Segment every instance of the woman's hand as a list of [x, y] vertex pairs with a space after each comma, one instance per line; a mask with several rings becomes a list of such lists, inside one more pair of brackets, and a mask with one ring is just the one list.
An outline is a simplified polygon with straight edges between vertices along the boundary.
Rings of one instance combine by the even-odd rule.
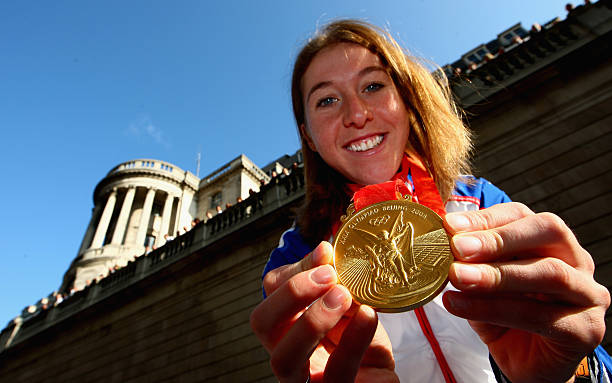
[[312, 381], [343, 382], [364, 381], [399, 382], [394, 372], [394, 361], [388, 336], [378, 321], [377, 314], [369, 307], [352, 304], [352, 297], [345, 287], [337, 284], [337, 276], [331, 265], [333, 251], [329, 242], [322, 242], [314, 251], [299, 262], [270, 271], [264, 279], [264, 288], [268, 296], [251, 314], [251, 325], [256, 335], [269, 352], [272, 370], [281, 382], [293, 382], [304, 383], [310, 375]]
[[581, 247], [572, 232], [560, 218], [550, 213], [535, 214], [524, 205], [517, 203], [506, 203], [478, 211], [447, 214], [445, 219], [447, 228], [453, 234], [452, 245], [456, 259], [450, 268], [449, 279], [460, 292], [447, 292], [444, 297], [444, 303], [449, 312], [469, 320], [472, 327], [487, 345], [495, 361], [512, 382], [555, 382], [571, 380], [579, 361], [602, 341], [605, 331], [604, 314], [610, 303], [608, 290], [593, 280], [594, 264], [588, 252]]

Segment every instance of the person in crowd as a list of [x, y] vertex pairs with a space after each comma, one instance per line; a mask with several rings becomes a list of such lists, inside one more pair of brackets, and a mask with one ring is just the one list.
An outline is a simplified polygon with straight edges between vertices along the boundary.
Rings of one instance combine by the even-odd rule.
[[302, 187], [304, 186], [304, 177], [303, 167], [300, 167], [297, 162], [293, 162], [292, 167], [292, 173], [296, 176], [292, 179], [294, 179], [294, 189], [295, 191], [297, 189], [297, 185], [299, 182], [299, 186]]
[[273, 180], [271, 177], [270, 181], [265, 181], [267, 180], [261, 179], [260, 182], [259, 193], [264, 192], [273, 185]]
[[37, 309], [36, 305], [30, 305], [23, 311], [22, 316], [22, 317], [27, 318], [33, 316], [36, 312], [37, 314]]
[[[599, 346], [605, 331], [604, 314], [610, 303], [609, 291], [593, 279], [594, 261], [561, 219], [550, 213], [535, 213], [523, 204], [511, 202], [507, 195], [485, 180], [469, 176], [470, 134], [453, 102], [443, 75], [435, 76], [404, 51], [390, 35], [369, 24], [351, 19], [331, 22], [307, 42], [296, 58], [292, 79], [293, 110], [301, 140], [306, 183], [305, 200], [293, 228], [285, 232], [265, 267], [263, 285], [265, 298], [251, 314], [251, 327], [270, 355], [271, 367], [280, 382], [337, 381], [390, 382], [571, 382], [581, 360], [601, 361], [603, 353]], [[450, 283], [438, 297], [416, 312], [378, 314], [368, 306], [356, 304], [347, 289], [338, 283], [330, 241], [355, 192], [364, 186], [398, 181], [414, 200], [441, 212], [455, 258], [449, 272]]]
[[218, 214], [222, 214], [223, 212], [223, 211], [220, 205], [217, 205], [216, 208], [216, 213]]

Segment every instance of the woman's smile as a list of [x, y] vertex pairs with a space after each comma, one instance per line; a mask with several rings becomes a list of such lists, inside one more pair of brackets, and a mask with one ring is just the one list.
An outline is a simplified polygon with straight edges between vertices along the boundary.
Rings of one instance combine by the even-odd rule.
[[372, 135], [364, 138], [360, 138], [350, 142], [350, 143], [345, 146], [346, 149], [352, 152], [368, 152], [372, 149], [378, 147], [383, 141], [385, 135]]

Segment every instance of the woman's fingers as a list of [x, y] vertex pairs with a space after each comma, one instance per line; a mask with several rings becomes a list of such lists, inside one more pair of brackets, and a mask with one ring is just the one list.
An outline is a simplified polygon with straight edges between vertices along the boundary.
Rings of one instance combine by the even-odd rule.
[[587, 273], [577, 270], [557, 258], [536, 258], [502, 263], [477, 264], [454, 262], [449, 271], [449, 279], [454, 286], [463, 291], [487, 294], [530, 293], [544, 294], [555, 301], [585, 307], [608, 304], [609, 298], [606, 288], [594, 282], [592, 276]]
[[283, 284], [254, 309], [251, 315], [251, 326], [265, 347], [270, 351], [283, 335], [283, 328], [295, 320], [296, 316], [307, 308], [313, 302], [327, 292], [337, 281], [336, 273], [330, 265], [323, 265], [314, 269], [297, 274]]
[[344, 286], [335, 285], [318, 300], [309, 307], [286, 333], [276, 346], [271, 354], [270, 361], [273, 371], [280, 381], [305, 381], [308, 375], [307, 365], [310, 357], [315, 348], [325, 336], [340, 320], [346, 311], [350, 308], [352, 300], [350, 293]]
[[364, 354], [373, 339], [378, 323], [378, 319], [376, 313], [369, 306], [361, 305], [345, 329], [341, 338], [335, 350], [330, 356], [325, 373], [324, 380], [330, 382], [354, 382], [358, 370]]
[[477, 295], [454, 291], [447, 291], [443, 297], [444, 306], [453, 314], [469, 320], [476, 321], [512, 329], [517, 329], [540, 335], [550, 339], [555, 339], [573, 347], [586, 350], [594, 348], [602, 340], [605, 330], [603, 322], [605, 308], [600, 306], [587, 309], [580, 307], [534, 300], [519, 296]]
[[579, 244], [572, 232], [559, 217], [550, 213], [544, 213], [534, 214], [522, 205], [514, 203], [507, 203], [478, 211], [447, 214], [446, 224], [451, 232], [456, 233], [451, 240], [454, 253], [458, 260], [470, 262], [495, 262], [517, 258], [550, 257], [558, 258], [576, 268], [592, 273], [594, 269], [594, 264], [590, 256]]
[[267, 273], [263, 280], [263, 284], [266, 295], [272, 294], [278, 287], [295, 275], [299, 273], [324, 264], [331, 264], [333, 260], [333, 248], [329, 242], [323, 241], [308, 255], [298, 262], [280, 267]]
[[324, 382], [352, 382], [356, 381], [365, 382], [400, 382], [394, 371], [395, 365], [391, 349], [391, 345], [386, 333], [373, 309], [364, 305], [360, 305], [344, 329], [342, 336], [328, 362], [324, 377]]
[[445, 220], [446, 226], [452, 234], [474, 231], [486, 230], [496, 228], [530, 215], [534, 215], [533, 211], [523, 204], [514, 202], [498, 204], [482, 210], [450, 213], [445, 216]]

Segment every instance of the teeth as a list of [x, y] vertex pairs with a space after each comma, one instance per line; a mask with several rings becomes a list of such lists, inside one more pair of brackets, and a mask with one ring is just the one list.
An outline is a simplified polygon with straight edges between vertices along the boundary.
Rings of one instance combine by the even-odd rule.
[[350, 151], [356, 152], [360, 152], [368, 150], [373, 148], [377, 146], [381, 143], [383, 139], [383, 135], [380, 135], [375, 137], [371, 137], [364, 141], [358, 144], [351, 144], [346, 148]]

